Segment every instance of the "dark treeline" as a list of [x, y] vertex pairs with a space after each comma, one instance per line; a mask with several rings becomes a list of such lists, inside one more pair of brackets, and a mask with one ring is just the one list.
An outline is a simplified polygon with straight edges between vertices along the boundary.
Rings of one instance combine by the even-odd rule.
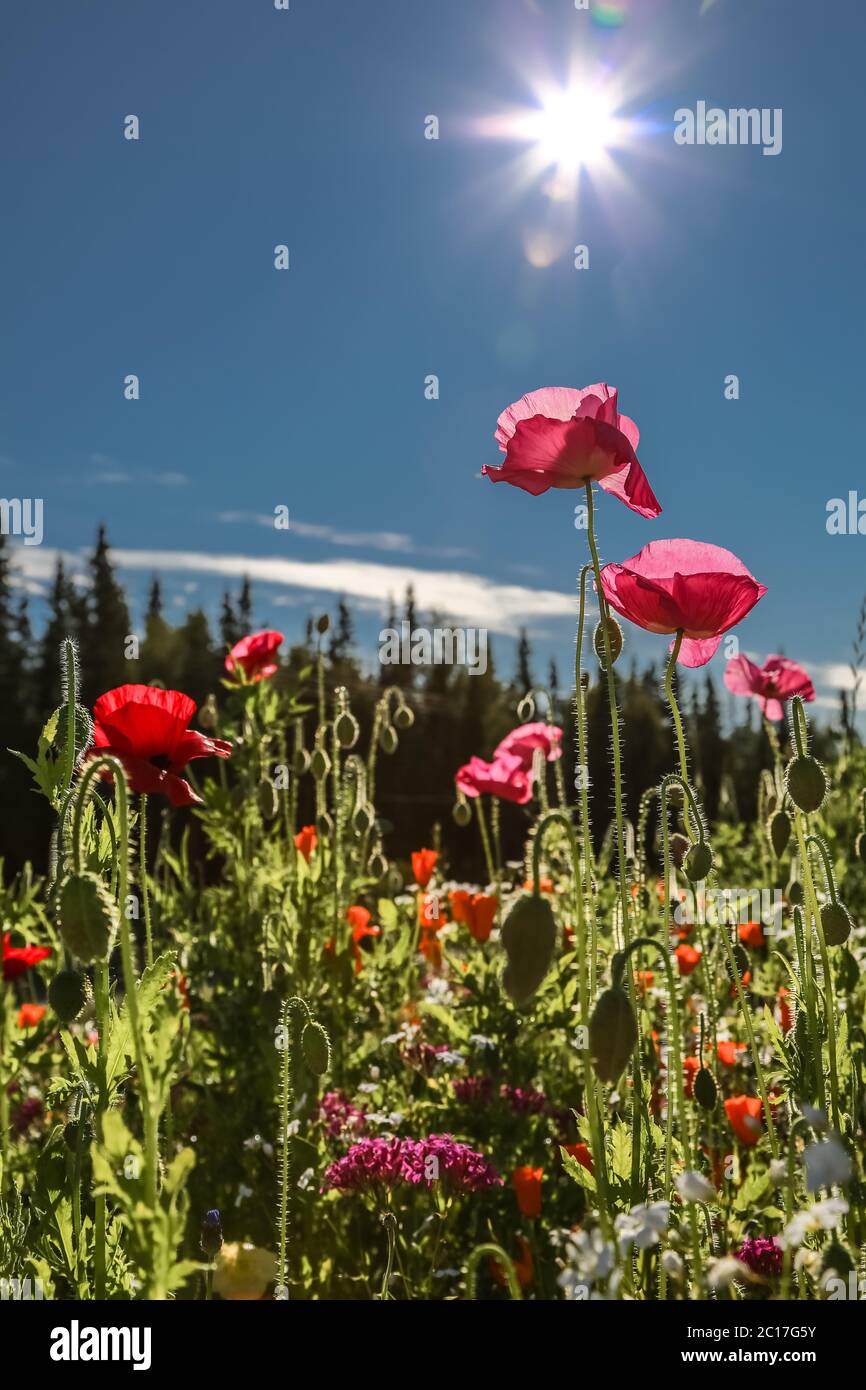
[[[216, 633], [203, 609], [190, 610], [178, 626], [165, 617], [159, 578], [152, 581], [137, 658], [129, 656], [132, 625], [127, 599], [112, 566], [105, 529], [101, 527], [88, 566], [87, 584], [74, 583], [59, 561], [48, 598], [48, 616], [38, 636], [32, 629], [27, 600], [17, 595], [8, 548], [0, 535], [0, 697], [3, 714], [0, 796], [3, 810], [2, 854], [9, 871], [28, 861], [45, 868], [52, 819], [45, 801], [31, 792], [29, 771], [4, 749], [19, 749], [32, 754], [40, 729], [61, 700], [59, 650], [63, 637], [74, 636], [80, 651], [83, 700], [89, 707], [100, 693], [127, 682], [156, 683], [188, 693], [200, 706], [210, 693], [221, 699], [226, 649], [257, 626], [250, 583], [244, 580], [237, 595], [224, 594]], [[311, 671], [319, 642], [326, 664], [327, 687], [346, 685], [366, 739], [376, 701], [389, 683], [404, 687], [417, 717], [393, 757], [379, 756], [377, 808], [388, 825], [385, 846], [392, 857], [406, 858], [411, 849], [431, 843], [436, 824], [455, 876], [480, 876], [483, 866], [474, 830], [457, 828], [451, 818], [455, 770], [474, 753], [489, 759], [497, 742], [518, 723], [517, 706], [529, 686], [545, 686], [552, 694], [555, 721], [565, 728], [563, 768], [567, 788], [574, 788], [575, 738], [570, 689], [560, 688], [554, 663], [547, 672], [536, 671], [529, 637], [521, 633], [513, 678], [498, 676], [489, 644], [487, 672], [475, 676], [458, 666], [384, 666], [371, 675], [357, 659], [351, 609], [340, 600], [326, 636], [319, 638], [312, 615], [295, 641], [287, 634], [287, 651], [277, 681], [294, 690], [305, 680], [307, 695], [313, 696]], [[698, 672], [687, 684], [682, 701], [694, 771], [710, 819], [755, 817], [758, 769], [771, 765], [770, 751], [751, 701], [742, 700], [742, 723], [728, 734], [723, 731], [717, 693], [710, 676]], [[627, 647], [616, 668], [624, 737], [624, 768], [628, 813], [636, 821], [640, 795], [674, 765], [672, 736], [658, 668], [629, 666]], [[599, 839], [612, 816], [612, 777], [609, 759], [610, 728], [606, 688], [593, 668], [588, 695], [588, 739], [593, 827]], [[527, 827], [526, 809], [507, 805], [501, 811], [504, 857], [520, 857]], [[436, 615], [418, 615], [411, 590], [400, 612], [394, 606], [386, 624], [445, 625]], [[834, 734], [827, 729], [816, 733], [818, 755], [830, 755]]]

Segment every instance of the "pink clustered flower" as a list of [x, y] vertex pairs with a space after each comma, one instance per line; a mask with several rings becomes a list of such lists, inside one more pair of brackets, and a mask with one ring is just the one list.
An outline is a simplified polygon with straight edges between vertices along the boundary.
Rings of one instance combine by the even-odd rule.
[[547, 1100], [543, 1092], [531, 1087], [525, 1088], [502, 1085], [500, 1093], [502, 1098], [508, 1102], [515, 1111], [520, 1114], [539, 1114], [544, 1112], [547, 1106]]
[[362, 1133], [366, 1123], [366, 1110], [353, 1105], [343, 1091], [328, 1091], [321, 1097], [319, 1109], [319, 1118], [329, 1139], [338, 1139]]
[[486, 1106], [492, 1099], [494, 1087], [493, 1080], [489, 1077], [468, 1077], [452, 1080], [452, 1086], [456, 1100], [462, 1104], [480, 1106]]
[[745, 1238], [735, 1257], [755, 1273], [764, 1277], [770, 1277], [780, 1274], [782, 1270], [783, 1256], [782, 1247], [774, 1238]]
[[438, 1180], [450, 1194], [472, 1193], [502, 1185], [502, 1178], [484, 1156], [448, 1135], [431, 1135], [419, 1142], [408, 1138], [363, 1139], [352, 1146], [344, 1157], [329, 1166], [324, 1173], [322, 1191], [332, 1188], [344, 1191], [366, 1192], [379, 1187], [391, 1189], [401, 1185], [430, 1188]]

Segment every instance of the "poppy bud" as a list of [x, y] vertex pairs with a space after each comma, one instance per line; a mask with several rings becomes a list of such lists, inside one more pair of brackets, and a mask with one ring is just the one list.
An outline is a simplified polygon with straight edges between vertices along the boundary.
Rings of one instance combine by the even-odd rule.
[[333, 820], [328, 812], [322, 812], [316, 819], [316, 828], [320, 837], [325, 838], [332, 837], [334, 829]]
[[338, 744], [343, 748], [350, 749], [357, 741], [360, 731], [358, 723], [354, 716], [346, 709], [338, 717], [335, 723], [335, 732]]
[[557, 927], [549, 902], [538, 894], [524, 894], [515, 902], [501, 928], [501, 939], [508, 958], [502, 978], [503, 986], [516, 1006], [524, 1005], [539, 988], [551, 964], [557, 941]]
[[855, 844], [855, 853], [862, 863], [866, 864], [866, 834], [860, 833], [857, 837]]
[[784, 811], [779, 811], [769, 820], [768, 831], [770, 840], [774, 854], [779, 860], [783, 856], [789, 840], [791, 831], [791, 820]]
[[845, 993], [851, 993], [855, 989], [860, 976], [860, 968], [855, 958], [846, 946], [839, 954], [837, 961], [837, 976], [840, 989]]
[[210, 733], [214, 732], [217, 727], [218, 719], [217, 708], [214, 696], [209, 694], [198, 714], [198, 722], [201, 728]]
[[370, 830], [373, 824], [374, 818], [373, 810], [368, 803], [364, 802], [358, 805], [353, 813], [352, 822], [354, 830], [360, 834], [365, 834]]
[[802, 883], [798, 880], [792, 880], [788, 886], [787, 890], [787, 894], [789, 901], [792, 906], [801, 906], [804, 900], [804, 896]]
[[[623, 635], [621, 627], [613, 615], [609, 614], [606, 620], [606, 625], [611, 665], [615, 663], [622, 651], [623, 645]], [[594, 650], [600, 666], [604, 670], [606, 659], [603, 620], [600, 620], [596, 626], [593, 637]]]
[[92, 996], [92, 992], [88, 977], [82, 973], [70, 969], [60, 971], [53, 979], [48, 988], [48, 1001], [54, 1011], [63, 1023], [68, 1023], [75, 1019], [82, 1012]]
[[464, 801], [458, 801], [452, 809], [452, 816], [455, 823], [460, 827], [464, 827], [470, 823], [471, 817], [471, 810], [468, 804]]
[[301, 1041], [305, 1063], [311, 1072], [317, 1076], [323, 1076], [330, 1068], [330, 1041], [324, 1028], [317, 1022], [308, 1022], [303, 1031]]
[[65, 945], [70, 952], [84, 962], [107, 959], [112, 947], [119, 920], [117, 907], [105, 886], [93, 873], [70, 874], [61, 886], [58, 903], [61, 936]]
[[387, 872], [388, 866], [386, 861], [380, 853], [376, 853], [371, 856], [368, 866], [368, 871], [371, 878], [377, 882], [382, 880]]
[[200, 1247], [205, 1255], [212, 1260], [219, 1254], [223, 1244], [223, 1234], [221, 1224], [221, 1215], [219, 1209], [212, 1209], [206, 1213], [201, 1226], [200, 1237]]
[[310, 756], [307, 750], [303, 747], [299, 747], [293, 752], [291, 764], [293, 772], [298, 776], [304, 775], [308, 770], [310, 766]]
[[390, 755], [396, 751], [398, 744], [398, 738], [395, 730], [390, 724], [384, 724], [380, 730], [378, 739], [380, 748], [385, 754]]
[[687, 878], [694, 884], [700, 883], [707, 878], [713, 867], [713, 857], [711, 848], [705, 841], [701, 840], [691, 846], [684, 860], [684, 871]]
[[315, 626], [317, 631], [321, 636], [327, 633], [330, 627], [330, 619], [328, 613], [323, 613], [317, 618]]
[[410, 727], [414, 724], [415, 716], [413, 710], [406, 704], [400, 704], [396, 709], [393, 716], [394, 725], [399, 729], [406, 729]]
[[634, 1049], [638, 1036], [637, 1022], [629, 999], [620, 985], [613, 985], [599, 996], [589, 1024], [589, 1042], [590, 1054], [596, 1073], [602, 1081], [616, 1084], [623, 1072]]
[[788, 765], [786, 772], [786, 790], [790, 798], [799, 809], [807, 813], [817, 811], [824, 801], [827, 790], [826, 776], [819, 762], [809, 755], [797, 755]]
[[317, 747], [313, 753], [310, 762], [310, 766], [313, 777], [317, 781], [322, 781], [327, 776], [331, 766], [330, 760], [326, 752], [321, 748]]
[[534, 700], [531, 694], [526, 694], [520, 701], [517, 708], [517, 717], [522, 722], [528, 722], [533, 718], [535, 710], [535, 705]]
[[259, 809], [264, 820], [271, 820], [278, 812], [278, 797], [276, 789], [272, 781], [266, 778], [259, 783], [257, 794], [257, 798]]
[[669, 848], [672, 862], [677, 869], [682, 868], [686, 855], [690, 848], [690, 843], [686, 836], [679, 833], [673, 833], [669, 839]]
[[825, 904], [820, 913], [823, 932], [826, 944], [835, 946], [844, 944], [850, 934], [853, 925], [849, 914], [843, 904], [837, 901]]
[[694, 1080], [692, 1093], [699, 1106], [706, 1111], [712, 1111], [715, 1107], [717, 1099], [717, 1087], [713, 1075], [707, 1068], [702, 1066], [698, 1071]]

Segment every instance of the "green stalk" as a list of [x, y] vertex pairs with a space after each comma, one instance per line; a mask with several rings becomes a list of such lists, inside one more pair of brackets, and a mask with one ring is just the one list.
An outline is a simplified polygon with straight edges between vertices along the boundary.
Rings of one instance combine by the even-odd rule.
[[148, 799], [146, 794], [140, 794], [139, 812], [140, 819], [139, 834], [139, 868], [145, 930], [146, 963], [148, 968], [153, 965], [153, 952], [150, 905], [146, 851]]
[[590, 993], [593, 998], [596, 992], [598, 944], [595, 905], [592, 889], [593, 856], [588, 796], [588, 764], [586, 718], [582, 677], [582, 650], [585, 622], [586, 582], [593, 565], [584, 565], [581, 570], [579, 585], [579, 609], [576, 642], [575, 671], [575, 715], [578, 743], [578, 764], [580, 772], [580, 803], [581, 833], [583, 844], [583, 882], [582, 893], [586, 912], [589, 922], [590, 946]]

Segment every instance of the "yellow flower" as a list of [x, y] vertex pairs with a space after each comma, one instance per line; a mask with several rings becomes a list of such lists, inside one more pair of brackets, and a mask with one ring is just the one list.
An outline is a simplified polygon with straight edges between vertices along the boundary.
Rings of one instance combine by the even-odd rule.
[[262, 1297], [268, 1285], [275, 1277], [275, 1255], [246, 1242], [223, 1243], [215, 1262], [214, 1291], [224, 1299], [233, 1300], [257, 1300]]

